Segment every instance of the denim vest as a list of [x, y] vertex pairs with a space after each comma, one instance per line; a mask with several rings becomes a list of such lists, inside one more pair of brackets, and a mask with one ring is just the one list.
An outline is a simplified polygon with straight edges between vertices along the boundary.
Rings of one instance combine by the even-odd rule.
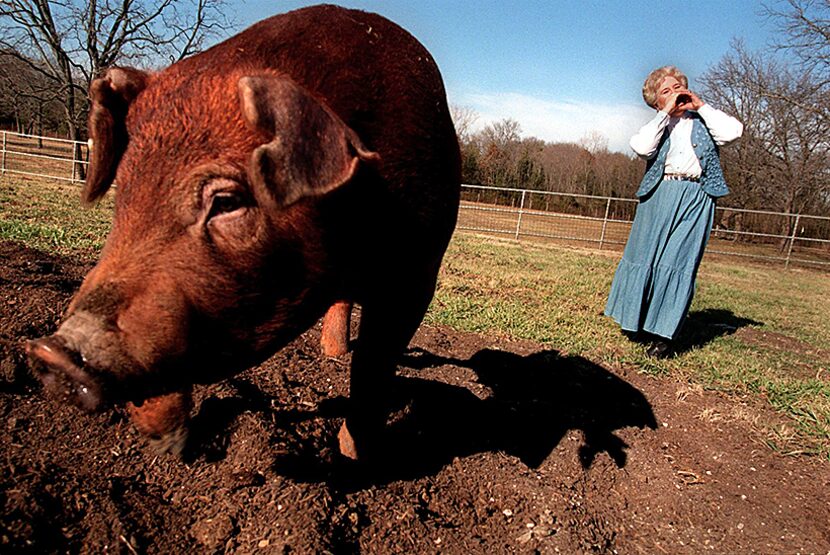
[[[699, 115], [694, 112], [691, 139], [694, 152], [698, 159], [702, 170], [700, 181], [703, 191], [713, 197], [721, 197], [730, 193], [725, 181], [720, 163], [718, 148]], [[648, 160], [645, 174], [636, 193], [637, 198], [648, 195], [661, 181], [664, 173], [666, 159], [670, 144], [670, 134], [666, 132], [659, 143], [657, 153], [652, 159]]]

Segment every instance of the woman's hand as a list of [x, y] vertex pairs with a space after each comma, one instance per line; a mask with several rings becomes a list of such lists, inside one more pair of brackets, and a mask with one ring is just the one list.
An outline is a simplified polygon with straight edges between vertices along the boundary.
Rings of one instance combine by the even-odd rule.
[[664, 102], [659, 106], [659, 110], [665, 112], [674, 117], [678, 117], [688, 110], [697, 110], [705, 104], [695, 93], [686, 89], [673, 92], [664, 98]]
[[697, 110], [705, 104], [695, 93], [689, 90], [685, 90], [678, 94], [679, 102], [677, 100], [678, 107], [681, 107], [685, 110]]

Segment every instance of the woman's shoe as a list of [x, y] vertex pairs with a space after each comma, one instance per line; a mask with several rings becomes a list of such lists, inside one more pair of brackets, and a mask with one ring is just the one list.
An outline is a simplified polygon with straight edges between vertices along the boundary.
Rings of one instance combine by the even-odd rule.
[[669, 343], [665, 341], [657, 340], [647, 351], [647, 355], [654, 358], [658, 358], [662, 359], [667, 358], [671, 355], [671, 347]]

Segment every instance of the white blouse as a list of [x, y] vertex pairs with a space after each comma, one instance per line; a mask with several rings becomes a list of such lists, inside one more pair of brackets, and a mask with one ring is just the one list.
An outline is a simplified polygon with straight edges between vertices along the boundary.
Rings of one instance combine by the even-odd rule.
[[[630, 146], [638, 156], [647, 159], [655, 155], [665, 129], [671, 134], [671, 141], [664, 172], [668, 174], [679, 174], [694, 177], [700, 177], [702, 171], [691, 141], [693, 120], [688, 111], [680, 117], [670, 117], [666, 112], [658, 111], [654, 118], [642, 127], [630, 140]], [[743, 124], [735, 118], [704, 103], [697, 112], [701, 117], [716, 144], [722, 146], [733, 142], [742, 135]]]

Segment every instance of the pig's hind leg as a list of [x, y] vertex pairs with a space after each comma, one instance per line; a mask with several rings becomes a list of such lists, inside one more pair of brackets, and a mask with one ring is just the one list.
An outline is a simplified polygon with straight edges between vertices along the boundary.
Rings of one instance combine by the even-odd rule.
[[350, 324], [352, 307], [352, 303], [345, 301], [340, 301], [333, 304], [328, 310], [323, 320], [321, 344], [322, 351], [324, 356], [335, 358], [347, 354], [349, 347]]

